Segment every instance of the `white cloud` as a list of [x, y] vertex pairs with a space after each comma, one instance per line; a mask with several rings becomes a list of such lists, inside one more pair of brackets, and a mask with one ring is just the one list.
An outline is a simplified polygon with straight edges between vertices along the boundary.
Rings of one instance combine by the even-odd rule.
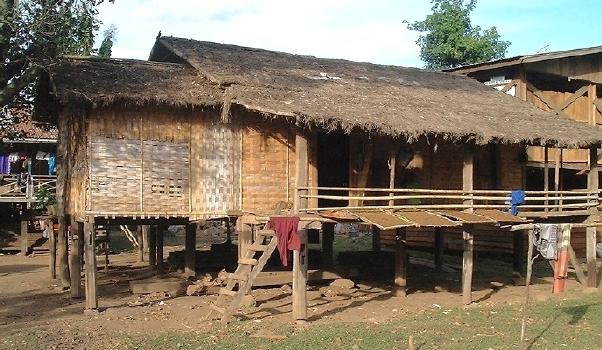
[[163, 35], [167, 35], [248, 46], [295, 53], [396, 65], [421, 66], [418, 47], [414, 44], [417, 34], [406, 29], [402, 19], [413, 20], [424, 16], [431, 6], [425, 1], [418, 6], [408, 1], [384, 0], [375, 1], [349, 0], [313, 0], [299, 1], [255, 0], [210, 0], [204, 1], [182, 0], [120, 0], [112, 4], [103, 4], [99, 15], [105, 25], [116, 24], [118, 31], [117, 42], [113, 50], [113, 56], [118, 57], [146, 59], [157, 34], [161, 30]]

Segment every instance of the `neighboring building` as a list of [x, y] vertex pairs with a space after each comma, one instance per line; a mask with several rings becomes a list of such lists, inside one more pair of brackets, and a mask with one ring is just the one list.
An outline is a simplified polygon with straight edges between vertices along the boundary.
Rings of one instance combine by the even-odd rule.
[[[514, 57], [454, 68], [446, 71], [466, 75], [486, 84], [530, 103], [545, 111], [551, 111], [564, 117], [593, 125], [602, 125], [602, 46], [595, 47]], [[550, 148], [548, 152], [548, 163], [550, 167], [563, 168], [562, 172], [555, 170], [556, 177], [550, 170], [549, 182], [567, 189], [576, 188], [585, 185], [588, 160], [588, 153], [583, 150], [561, 150]], [[527, 150], [527, 165], [531, 174], [540, 174], [545, 166], [546, 153], [543, 147], [530, 146]], [[543, 188], [542, 176], [528, 176], [529, 181], [526, 188]]]

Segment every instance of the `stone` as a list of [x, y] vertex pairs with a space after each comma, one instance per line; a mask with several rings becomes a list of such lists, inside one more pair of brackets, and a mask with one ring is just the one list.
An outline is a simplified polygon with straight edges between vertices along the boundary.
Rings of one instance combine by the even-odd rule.
[[187, 295], [190, 296], [197, 296], [202, 294], [206, 291], [206, 287], [205, 285], [201, 283], [196, 283], [198, 284], [193, 284], [187, 287], [186, 292]]
[[351, 280], [347, 279], [337, 279], [330, 283], [331, 288], [332, 287], [344, 289], [351, 289], [355, 287], [355, 283]]

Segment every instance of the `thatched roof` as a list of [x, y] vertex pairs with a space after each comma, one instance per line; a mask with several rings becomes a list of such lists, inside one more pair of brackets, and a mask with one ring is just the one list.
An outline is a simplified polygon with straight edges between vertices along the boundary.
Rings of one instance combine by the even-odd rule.
[[103, 59], [95, 57], [66, 57], [64, 61], [50, 70], [56, 93], [64, 105], [74, 100], [83, 100], [99, 105], [106, 105], [116, 102], [140, 105], [150, 103], [155, 103], [184, 106], [199, 106], [219, 104], [221, 100], [222, 91], [202, 76], [194, 69], [187, 65], [170, 63], [117, 59]]
[[60, 97], [80, 95], [92, 100], [109, 101], [120, 99], [142, 103], [155, 102], [186, 105], [223, 104], [227, 112], [232, 103], [262, 113], [265, 117], [288, 118], [295, 122], [321, 126], [330, 129], [340, 128], [347, 131], [356, 128], [413, 139], [426, 134], [434, 134], [457, 140], [474, 139], [477, 143], [498, 142], [541, 142], [566, 146], [585, 146], [602, 142], [602, 128], [593, 127], [546, 112], [464, 76], [418, 69], [303, 56], [243, 47], [169, 37], [159, 37], [149, 58], [154, 61], [186, 62], [190, 65], [149, 63], [137, 61], [103, 61], [95, 60], [71, 61], [56, 72], [54, 80]]

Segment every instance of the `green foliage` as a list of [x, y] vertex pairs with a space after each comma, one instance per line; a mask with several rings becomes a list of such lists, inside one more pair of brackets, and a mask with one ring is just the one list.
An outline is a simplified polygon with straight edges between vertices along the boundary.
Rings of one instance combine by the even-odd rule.
[[35, 191], [34, 196], [36, 202], [34, 202], [33, 207], [35, 209], [45, 209], [52, 205], [56, 204], [56, 198], [55, 194], [45, 187], [41, 187]]
[[424, 20], [408, 23], [408, 28], [422, 33], [416, 43], [421, 47], [420, 57], [425, 62], [428, 69], [443, 69], [487, 61], [504, 57], [511, 42], [501, 40], [496, 27], [492, 27], [483, 30], [480, 26], [472, 26], [470, 16], [476, 5], [477, 0], [471, 0], [467, 3], [463, 0], [432, 0], [432, 12]]
[[93, 53], [94, 37], [99, 28], [98, 7], [105, 0], [0, 0], [0, 58], [3, 63], [0, 67], [0, 107], [15, 105], [30, 105], [32, 101], [32, 85], [40, 74], [49, 66], [55, 64], [62, 55], [89, 55]]
[[103, 39], [100, 46], [98, 50], [98, 56], [104, 58], [110, 58], [112, 54], [112, 47], [116, 39], [117, 30], [115, 26], [111, 25], [108, 29], [103, 32]]

